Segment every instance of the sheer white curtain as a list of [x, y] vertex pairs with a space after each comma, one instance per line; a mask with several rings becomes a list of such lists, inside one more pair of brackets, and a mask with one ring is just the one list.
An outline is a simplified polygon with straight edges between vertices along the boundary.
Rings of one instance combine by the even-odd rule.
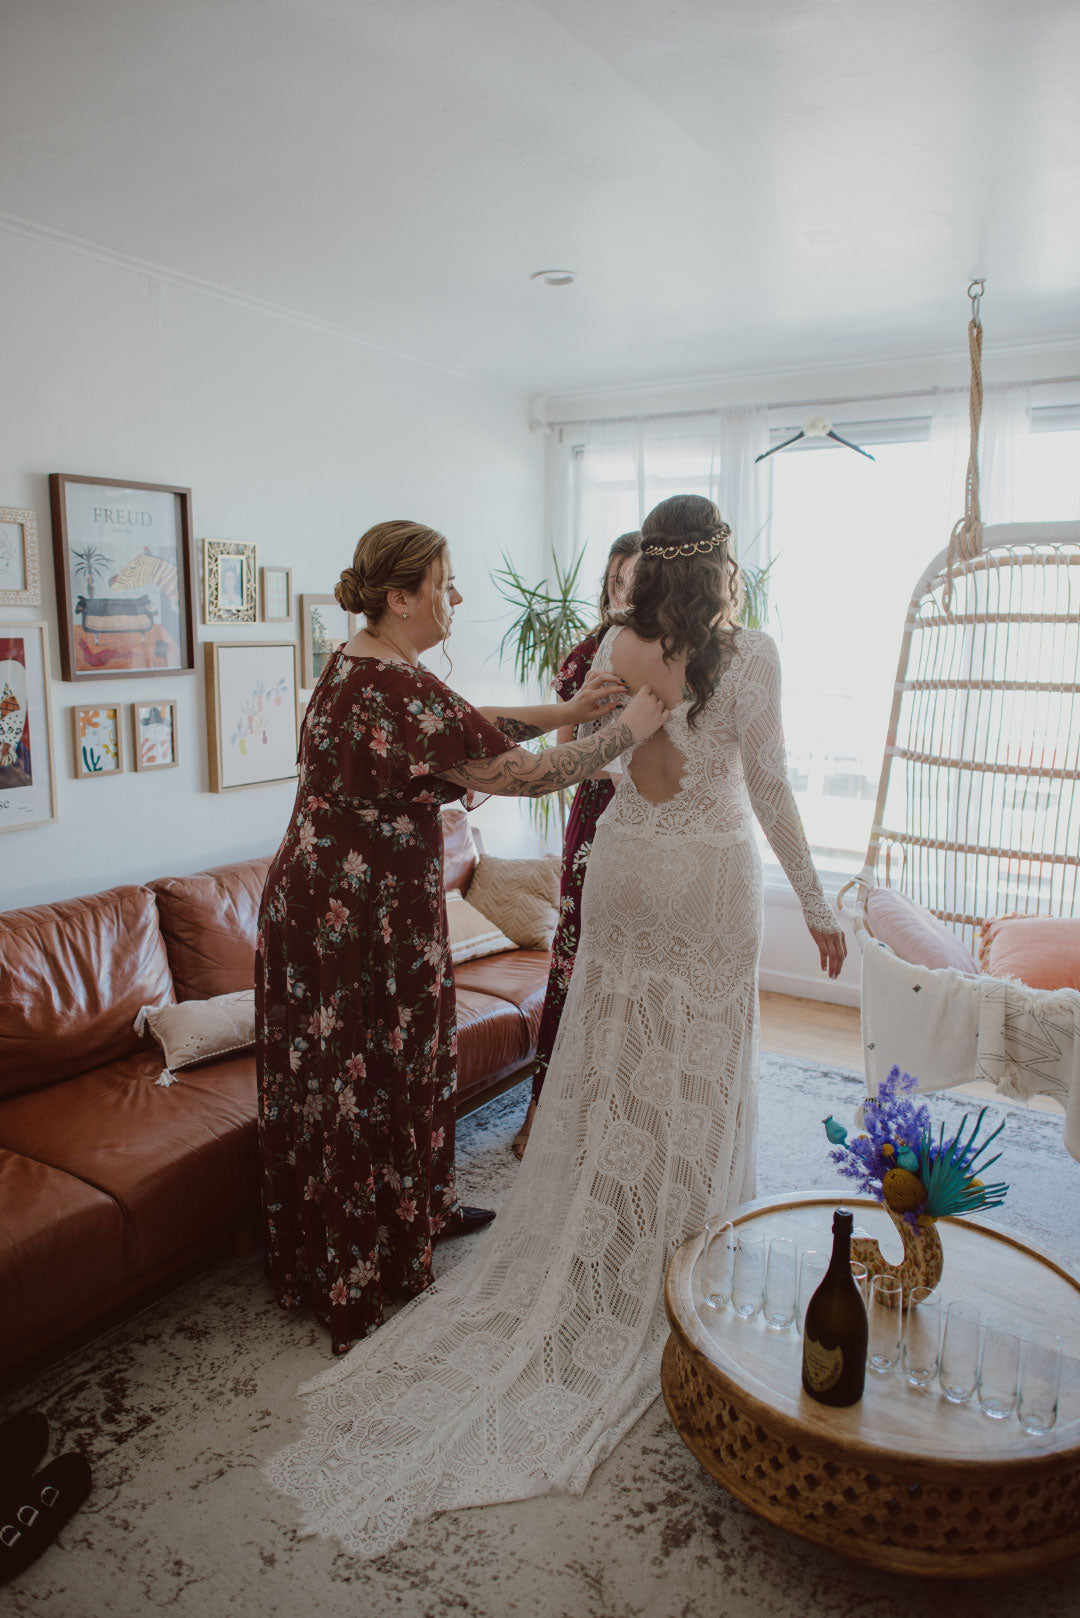
[[763, 406], [748, 406], [696, 415], [601, 422], [554, 429], [552, 506], [554, 548], [562, 560], [584, 549], [583, 590], [600, 577], [609, 545], [618, 534], [638, 528], [649, 510], [668, 495], [697, 492], [713, 500], [733, 527], [739, 560], [759, 566], [768, 559], [769, 465], [755, 466], [755, 457], [769, 445], [768, 410]]
[[[1026, 520], [1021, 467], [1031, 421], [1031, 389], [1026, 383], [986, 387], [980, 436], [980, 487], [982, 519], [988, 524]], [[964, 484], [969, 448], [969, 397], [967, 389], [938, 391], [931, 420], [929, 473], [934, 507], [951, 514], [943, 525], [939, 546], [946, 545], [952, 524], [963, 515]], [[932, 543], [924, 560], [929, 561], [935, 548]]]

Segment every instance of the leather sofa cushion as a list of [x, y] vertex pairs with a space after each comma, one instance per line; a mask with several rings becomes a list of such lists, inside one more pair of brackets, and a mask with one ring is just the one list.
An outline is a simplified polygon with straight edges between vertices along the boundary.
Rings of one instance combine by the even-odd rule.
[[474, 837], [468, 812], [461, 805], [451, 804], [442, 809], [444, 852], [443, 868], [445, 889], [466, 892], [477, 864], [479, 851]]
[[454, 978], [460, 1001], [461, 991], [467, 990], [501, 999], [515, 1005], [527, 1023], [529, 1054], [536, 1041], [549, 976], [550, 956], [544, 951], [520, 949], [454, 966]]
[[527, 1060], [530, 1052], [527, 1023], [516, 1007], [503, 1000], [464, 987], [457, 989], [458, 1058], [458, 1095], [476, 1087], [478, 1081], [486, 1080]]
[[253, 987], [255, 947], [261, 897], [270, 863], [268, 858], [238, 862], [188, 876], [164, 878], [150, 884], [158, 905], [161, 926], [178, 1000], [207, 999]]
[[115, 1201], [123, 1217], [123, 1259], [128, 1269], [145, 1271], [257, 1210], [256, 1114], [254, 1104], [254, 1058], [251, 1054], [208, 1065], [165, 1089], [154, 1082], [161, 1070], [160, 1053], [146, 1053], [69, 1080], [65, 1085], [14, 1097], [0, 1104], [0, 1146], [81, 1179]]
[[73, 1320], [87, 1318], [96, 1313], [99, 1302], [124, 1285], [124, 1219], [117, 1203], [99, 1190], [70, 1175], [34, 1160], [0, 1149], [0, 1299], [0, 1369], [35, 1353], [44, 1343], [68, 1330]]
[[63, 902], [0, 913], [0, 1098], [28, 1092], [121, 1059], [143, 1048], [143, 1042], [134, 1034], [134, 1020], [142, 1005], [171, 1003], [175, 997], [153, 894], [146, 887], [126, 886]]

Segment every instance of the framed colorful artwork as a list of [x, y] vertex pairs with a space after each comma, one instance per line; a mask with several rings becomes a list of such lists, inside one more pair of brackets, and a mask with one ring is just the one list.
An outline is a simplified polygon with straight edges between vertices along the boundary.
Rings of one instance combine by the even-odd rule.
[[135, 771], [140, 772], [172, 768], [178, 766], [177, 706], [174, 700], [160, 700], [132, 704], [132, 734]]
[[52, 742], [51, 676], [47, 625], [43, 622], [0, 624], [0, 832], [47, 824], [56, 820], [56, 781]]
[[0, 606], [38, 606], [41, 602], [40, 576], [36, 513], [31, 509], [0, 506]]
[[215, 793], [291, 780], [297, 776], [298, 719], [297, 656], [293, 642], [224, 643], [219, 641], [205, 644], [206, 693], [210, 788]]
[[50, 481], [62, 675], [68, 681], [161, 673], [179, 673], [194, 669], [191, 563], [191, 492], [186, 488], [52, 473]]
[[292, 621], [293, 611], [291, 569], [283, 567], [265, 567], [260, 568], [260, 586], [262, 617], [263, 622], [281, 622]]
[[257, 622], [257, 598], [256, 547], [251, 544], [223, 540], [203, 539], [204, 621], [208, 624], [236, 624]]
[[356, 616], [340, 607], [333, 595], [302, 594], [300, 599], [301, 646], [302, 652], [302, 688], [307, 689], [314, 687], [334, 650], [356, 633]]
[[121, 773], [124, 767], [121, 722], [121, 710], [118, 704], [90, 704], [73, 706], [72, 712], [75, 772], [77, 778], [99, 777]]

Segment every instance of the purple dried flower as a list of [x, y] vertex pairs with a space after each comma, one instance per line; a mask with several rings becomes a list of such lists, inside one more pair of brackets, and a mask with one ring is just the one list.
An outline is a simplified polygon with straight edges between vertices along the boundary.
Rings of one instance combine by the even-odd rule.
[[864, 1105], [864, 1134], [854, 1137], [830, 1153], [841, 1174], [855, 1181], [861, 1192], [882, 1201], [884, 1175], [897, 1165], [896, 1149], [904, 1144], [917, 1151], [922, 1138], [930, 1129], [930, 1114], [926, 1105], [913, 1099], [912, 1092], [918, 1092], [918, 1079], [894, 1066], [880, 1086], [877, 1097], [868, 1099]]

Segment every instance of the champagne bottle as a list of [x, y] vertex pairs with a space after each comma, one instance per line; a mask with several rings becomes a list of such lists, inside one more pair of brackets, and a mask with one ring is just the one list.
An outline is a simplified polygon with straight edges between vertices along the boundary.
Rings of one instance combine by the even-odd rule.
[[864, 1386], [868, 1331], [866, 1311], [850, 1267], [850, 1244], [854, 1215], [842, 1207], [834, 1212], [832, 1257], [828, 1270], [808, 1304], [804, 1323], [802, 1380], [804, 1389], [815, 1399], [830, 1406], [847, 1406], [860, 1400]]

